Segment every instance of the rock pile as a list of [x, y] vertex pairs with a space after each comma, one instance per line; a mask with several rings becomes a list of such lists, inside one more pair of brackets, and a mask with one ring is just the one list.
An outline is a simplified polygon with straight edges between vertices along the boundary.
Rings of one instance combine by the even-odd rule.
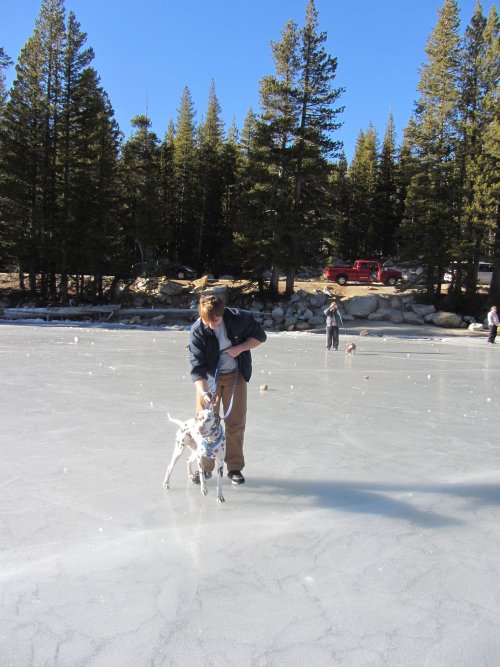
[[[435, 306], [416, 303], [415, 296], [386, 296], [368, 295], [352, 297], [338, 302], [339, 311], [343, 321], [363, 320], [374, 321], [386, 321], [396, 325], [401, 323], [417, 325], [430, 324], [446, 328], [468, 328], [473, 331], [482, 329], [484, 325], [476, 323], [473, 317], [462, 317], [452, 312], [436, 311]], [[281, 330], [308, 330], [325, 326], [324, 310], [333, 297], [328, 291], [317, 291], [313, 294], [299, 290], [287, 302], [283, 301], [276, 304], [265, 304], [255, 299], [248, 308], [257, 320], [266, 328], [275, 328]]]
[[[368, 321], [386, 321], [394, 324], [433, 325], [445, 328], [468, 328], [472, 331], [483, 331], [484, 325], [476, 322], [473, 317], [462, 317], [452, 312], [436, 311], [434, 306], [417, 303], [413, 295], [397, 296], [368, 295], [342, 299], [334, 295], [327, 285], [324, 289], [311, 292], [299, 290], [288, 299], [277, 302], [265, 301], [219, 285], [212, 286], [207, 275], [189, 284], [161, 278], [139, 278], [132, 283], [118, 283], [112, 297], [114, 311], [106, 317], [134, 324], [190, 323], [196, 319], [198, 302], [200, 294], [218, 293], [228, 306], [234, 306], [251, 312], [254, 318], [267, 329], [295, 331], [315, 330], [325, 327], [324, 309], [335, 297], [343, 321], [363, 320]], [[102, 319], [102, 313], [97, 314]]]

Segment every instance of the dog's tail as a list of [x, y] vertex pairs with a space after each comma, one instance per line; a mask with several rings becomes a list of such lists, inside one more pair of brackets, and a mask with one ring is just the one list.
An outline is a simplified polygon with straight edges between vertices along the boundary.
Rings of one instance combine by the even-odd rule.
[[175, 423], [180, 427], [182, 427], [184, 424], [185, 423], [177, 419], [171, 417], [169, 413], [167, 413], [168, 417], [171, 422]]

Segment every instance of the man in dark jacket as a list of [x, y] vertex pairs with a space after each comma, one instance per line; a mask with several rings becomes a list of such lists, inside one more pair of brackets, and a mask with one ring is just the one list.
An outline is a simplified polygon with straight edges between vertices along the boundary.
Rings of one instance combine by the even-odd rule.
[[[246, 481], [241, 471], [245, 465], [243, 446], [247, 407], [247, 385], [252, 373], [251, 351], [267, 339], [266, 333], [250, 314], [226, 307], [218, 296], [201, 296], [198, 309], [200, 317], [191, 327], [189, 341], [189, 354], [191, 366], [191, 376], [196, 388], [196, 413], [217, 397], [217, 407], [222, 402], [225, 416], [226, 446], [226, 464], [229, 477], [233, 484], [242, 484]], [[213, 461], [205, 461], [205, 469], [208, 473], [213, 465]], [[192, 481], [199, 484], [199, 478], [196, 474]]]

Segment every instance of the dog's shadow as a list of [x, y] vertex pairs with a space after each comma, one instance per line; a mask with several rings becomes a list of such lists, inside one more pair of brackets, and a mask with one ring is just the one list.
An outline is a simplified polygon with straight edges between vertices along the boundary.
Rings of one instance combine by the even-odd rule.
[[279, 502], [277, 497], [282, 496], [282, 502], [289, 503], [295, 498], [309, 498], [311, 502], [320, 507], [352, 513], [381, 515], [389, 518], [405, 520], [429, 528], [466, 524], [468, 520], [444, 515], [431, 510], [417, 508], [418, 496], [431, 494], [436, 495], [460, 497], [473, 506], [469, 511], [474, 511], [478, 505], [500, 504], [500, 484], [471, 484], [394, 484], [379, 482], [374, 483], [349, 481], [306, 480], [268, 478], [252, 478], [249, 485], [269, 495], [269, 502]]

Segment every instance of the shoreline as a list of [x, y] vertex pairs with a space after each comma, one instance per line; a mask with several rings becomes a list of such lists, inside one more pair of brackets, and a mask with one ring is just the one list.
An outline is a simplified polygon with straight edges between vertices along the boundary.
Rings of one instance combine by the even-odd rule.
[[[444, 328], [431, 325], [394, 324], [389, 322], [364, 320], [346, 321], [345, 326], [340, 328], [340, 337], [353, 336], [364, 338], [395, 338], [417, 340], [452, 340], [466, 341], [477, 340], [486, 342], [488, 331], [484, 330], [472, 332], [466, 328]], [[66, 328], [77, 329], [77, 328], [119, 330], [135, 330], [161, 332], [170, 332], [189, 331], [191, 324], [180, 323], [169, 325], [152, 325], [132, 324], [124, 322], [94, 321], [56, 320], [47, 321], [43, 319], [17, 319], [13, 320], [1, 319], [0, 326], [22, 326]], [[311, 335], [325, 335], [325, 326], [314, 329], [299, 331], [279, 331], [271, 329], [265, 331], [269, 335], [284, 335], [288, 336]]]

